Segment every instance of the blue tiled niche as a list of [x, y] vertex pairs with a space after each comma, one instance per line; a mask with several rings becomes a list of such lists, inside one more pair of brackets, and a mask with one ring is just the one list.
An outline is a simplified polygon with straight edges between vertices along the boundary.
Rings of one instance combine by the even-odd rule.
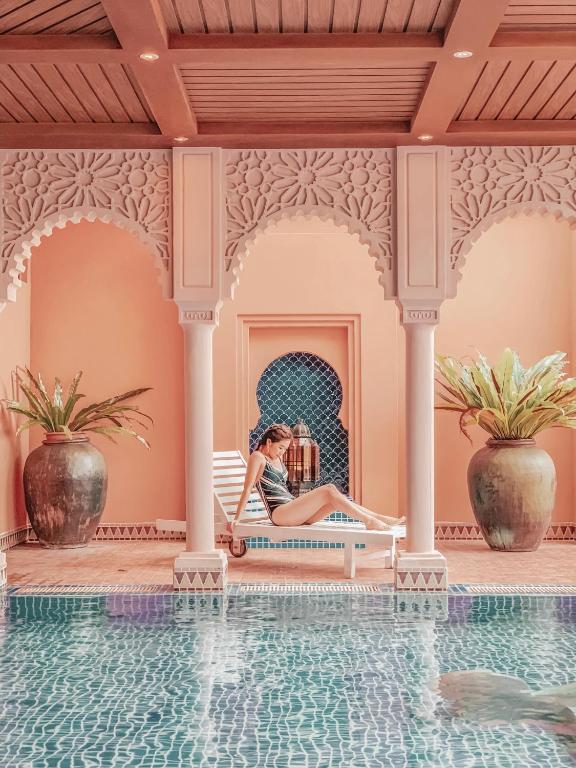
[[[349, 476], [348, 434], [338, 417], [342, 402], [342, 385], [336, 372], [326, 361], [314, 354], [302, 352], [293, 352], [277, 358], [264, 371], [258, 383], [256, 393], [261, 417], [249, 436], [249, 445], [251, 453], [256, 447], [260, 436], [268, 425], [279, 422], [293, 425], [299, 418], [307, 424], [320, 448], [320, 478], [317, 484], [334, 483], [343, 493], [348, 494]], [[320, 542], [290, 541], [275, 544], [261, 537], [247, 540], [248, 547], [281, 547], [285, 548], [314, 547], [338, 547], [342, 546]], [[333, 516], [339, 519], [349, 519], [339, 512]]]

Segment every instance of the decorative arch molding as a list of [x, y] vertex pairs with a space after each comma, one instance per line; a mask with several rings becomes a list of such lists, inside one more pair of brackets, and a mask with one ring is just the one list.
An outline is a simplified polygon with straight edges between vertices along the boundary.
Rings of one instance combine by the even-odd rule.
[[170, 211], [170, 154], [164, 151], [80, 151], [74, 151], [36, 151], [0, 152], [2, 196], [2, 217], [0, 263], [0, 302], [5, 299], [14, 301], [20, 284], [19, 276], [25, 269], [25, 260], [30, 257], [32, 247], [38, 245], [42, 237], [49, 235], [55, 227], [62, 227], [69, 222], [102, 220], [131, 231], [149, 248], [158, 267], [165, 297], [172, 295], [172, 267]]
[[326, 150], [233, 150], [225, 153], [227, 236], [225, 255], [225, 284], [228, 295], [232, 296], [248, 250], [253, 241], [272, 224], [284, 218], [300, 215], [315, 216], [344, 226], [353, 234], [357, 234], [361, 243], [367, 245], [387, 297], [392, 298], [395, 292], [393, 267], [392, 180], [393, 149], [330, 149]]
[[450, 295], [455, 296], [458, 281], [461, 277], [466, 255], [482, 233], [494, 224], [508, 217], [524, 213], [550, 214], [576, 225], [576, 146], [522, 147], [464, 147], [451, 150], [451, 193], [452, 239], [450, 262]]

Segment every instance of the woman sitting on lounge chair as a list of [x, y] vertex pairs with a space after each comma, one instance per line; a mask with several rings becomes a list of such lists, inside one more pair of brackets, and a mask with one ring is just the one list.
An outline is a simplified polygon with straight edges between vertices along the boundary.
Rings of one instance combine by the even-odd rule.
[[235, 517], [230, 526], [231, 531], [240, 518], [254, 485], [258, 487], [272, 523], [278, 526], [294, 526], [311, 524], [322, 520], [335, 511], [340, 511], [365, 524], [366, 529], [387, 530], [404, 522], [404, 518], [396, 518], [379, 515], [355, 503], [344, 495], [331, 483], [316, 488], [296, 498], [289, 491], [286, 482], [288, 473], [282, 461], [282, 457], [290, 445], [292, 434], [290, 427], [284, 424], [273, 424], [264, 431], [257, 448], [249, 457], [243, 490], [236, 509]]

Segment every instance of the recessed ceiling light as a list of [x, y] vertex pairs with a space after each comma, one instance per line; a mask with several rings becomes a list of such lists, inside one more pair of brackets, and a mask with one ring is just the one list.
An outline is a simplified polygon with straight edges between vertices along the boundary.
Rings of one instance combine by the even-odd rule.
[[417, 137], [420, 141], [425, 141], [425, 142], [429, 141], [433, 139], [433, 136], [429, 134], [422, 134]]
[[176, 136], [178, 137], [174, 137], [174, 141], [180, 142], [184, 142], [189, 140], [189, 138], [185, 136]]
[[140, 53], [139, 57], [141, 60], [151, 62], [155, 61], [159, 59], [159, 54], [151, 52]]
[[456, 58], [460, 59], [464, 59], [472, 57], [474, 55], [472, 51], [466, 50], [458, 50], [460, 51], [455, 51], [452, 55]]

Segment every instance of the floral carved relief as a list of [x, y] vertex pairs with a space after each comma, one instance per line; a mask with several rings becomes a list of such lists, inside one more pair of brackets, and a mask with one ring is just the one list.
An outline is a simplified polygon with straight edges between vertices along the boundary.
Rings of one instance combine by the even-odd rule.
[[168, 285], [171, 273], [170, 212], [170, 153], [162, 151], [87, 151], [22, 151], [2, 153], [2, 239], [0, 257], [0, 279], [9, 286], [11, 272], [17, 273], [23, 270], [22, 261], [29, 256], [31, 246], [38, 243], [39, 237], [50, 232], [53, 226], [62, 226], [67, 220], [78, 221], [83, 218], [110, 221], [135, 232], [152, 251]]
[[456, 148], [451, 151], [451, 186], [452, 242], [450, 264], [452, 270], [459, 272], [464, 256], [481, 233], [497, 220], [520, 211], [537, 211], [557, 213], [567, 219], [576, 218], [576, 149], [570, 146], [528, 147], [472, 147]]
[[236, 150], [225, 153], [227, 225], [227, 239], [225, 257], [225, 271], [230, 286], [234, 285], [247, 246], [269, 223], [288, 213], [300, 213], [333, 220], [338, 224], [346, 224], [351, 232], [358, 234], [376, 260], [376, 267], [382, 274], [380, 280], [391, 296], [393, 291], [392, 270], [393, 253], [392, 232], [392, 151], [387, 149], [330, 149], [326, 150]]

